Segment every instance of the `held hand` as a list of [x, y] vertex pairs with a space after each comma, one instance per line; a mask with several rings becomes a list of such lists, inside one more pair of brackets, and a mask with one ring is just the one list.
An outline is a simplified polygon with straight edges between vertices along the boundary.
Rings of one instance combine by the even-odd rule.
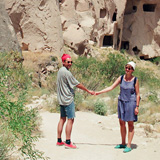
[[90, 95], [95, 95], [95, 92], [94, 91], [90, 91], [89, 89], [88, 93], [92, 94]]
[[137, 106], [135, 109], [135, 115], [138, 115], [139, 111]]
[[99, 95], [100, 93], [99, 92], [95, 92], [95, 95]]

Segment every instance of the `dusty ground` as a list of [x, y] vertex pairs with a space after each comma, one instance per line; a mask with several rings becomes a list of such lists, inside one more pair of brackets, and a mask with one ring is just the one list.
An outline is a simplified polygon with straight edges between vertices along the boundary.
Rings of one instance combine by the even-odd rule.
[[[147, 138], [145, 133], [143, 129], [135, 126], [135, 133], [132, 145], [132, 151], [128, 153], [123, 153], [123, 149], [114, 149], [115, 145], [120, 143], [121, 141], [120, 137], [118, 120], [117, 115], [104, 116], [100, 116], [93, 113], [87, 112], [76, 112], [76, 116], [74, 125], [72, 133], [72, 140], [78, 147], [78, 149], [65, 149], [64, 146], [58, 147], [55, 145], [57, 140], [56, 135], [57, 124], [59, 119], [59, 113], [51, 113], [42, 111], [41, 114], [42, 118], [42, 122], [41, 129], [43, 136], [36, 144], [36, 148], [46, 153], [44, 155], [50, 157], [51, 160], [129, 160], [133, 160], [137, 159], [146, 160], [156, 160], [160, 159], [160, 138]], [[65, 136], [64, 131], [62, 137], [65, 141]]]

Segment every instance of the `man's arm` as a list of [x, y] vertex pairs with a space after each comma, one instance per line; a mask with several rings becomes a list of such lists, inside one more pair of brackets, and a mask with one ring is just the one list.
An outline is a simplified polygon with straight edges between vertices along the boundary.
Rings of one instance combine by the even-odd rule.
[[79, 83], [76, 87], [89, 93], [93, 95], [96, 93], [93, 91], [88, 90], [83, 84]]

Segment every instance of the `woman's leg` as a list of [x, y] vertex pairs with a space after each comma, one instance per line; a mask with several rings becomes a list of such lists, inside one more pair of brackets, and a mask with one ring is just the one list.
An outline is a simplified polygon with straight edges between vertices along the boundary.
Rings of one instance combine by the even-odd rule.
[[127, 147], [131, 148], [131, 144], [134, 134], [134, 122], [133, 121], [129, 121], [128, 124], [128, 143]]
[[125, 121], [122, 121], [120, 118], [119, 120], [120, 126], [120, 130], [122, 141], [122, 145], [125, 145], [126, 143], [126, 130]]

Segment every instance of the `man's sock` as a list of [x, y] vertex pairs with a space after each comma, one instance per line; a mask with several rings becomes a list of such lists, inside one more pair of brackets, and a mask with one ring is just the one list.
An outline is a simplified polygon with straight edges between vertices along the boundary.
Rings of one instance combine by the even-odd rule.
[[66, 140], [66, 144], [70, 144], [71, 143], [70, 139], [68, 140]]
[[58, 138], [58, 142], [61, 143], [62, 141], [62, 139], [60, 138]]

